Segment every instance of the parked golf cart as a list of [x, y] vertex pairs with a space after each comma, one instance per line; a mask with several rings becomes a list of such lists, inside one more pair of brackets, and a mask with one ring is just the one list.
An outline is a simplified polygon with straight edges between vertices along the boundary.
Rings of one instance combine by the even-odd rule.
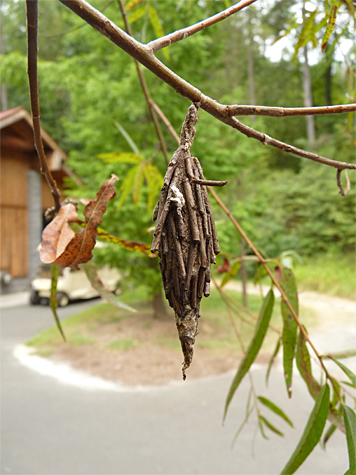
[[[67, 306], [70, 301], [91, 299], [99, 296], [98, 292], [93, 288], [83, 268], [78, 270], [67, 268], [63, 269], [59, 267], [59, 274], [57, 286], [57, 298], [58, 306], [63, 307]], [[49, 303], [51, 288], [51, 265], [41, 264], [37, 277], [31, 282], [30, 304], [35, 305], [42, 304], [47, 306]], [[98, 270], [98, 274], [105, 287], [110, 291], [117, 291], [119, 276], [117, 270], [105, 266]]]

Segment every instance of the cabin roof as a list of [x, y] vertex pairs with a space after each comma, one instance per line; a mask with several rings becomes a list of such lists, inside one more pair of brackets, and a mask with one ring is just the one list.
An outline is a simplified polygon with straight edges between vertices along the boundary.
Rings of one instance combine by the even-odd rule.
[[[19, 151], [29, 155], [37, 154], [34, 144], [33, 127], [31, 114], [24, 107], [17, 107], [4, 111], [0, 112], [0, 121], [1, 147]], [[53, 172], [59, 172], [67, 176], [71, 176], [75, 181], [79, 180], [64, 162], [68, 159], [66, 154], [46, 131], [41, 126], [43, 144], [49, 168]]]

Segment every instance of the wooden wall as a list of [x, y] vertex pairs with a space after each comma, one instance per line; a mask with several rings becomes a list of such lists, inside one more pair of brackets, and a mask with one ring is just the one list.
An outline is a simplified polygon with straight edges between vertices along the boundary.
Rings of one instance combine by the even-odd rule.
[[27, 172], [31, 166], [31, 160], [22, 154], [14, 151], [8, 152], [2, 148], [1, 153], [0, 206], [1, 213], [0, 216], [1, 239], [0, 254], [0, 269], [6, 269], [14, 277], [26, 277], [28, 270], [28, 232], [27, 209]]

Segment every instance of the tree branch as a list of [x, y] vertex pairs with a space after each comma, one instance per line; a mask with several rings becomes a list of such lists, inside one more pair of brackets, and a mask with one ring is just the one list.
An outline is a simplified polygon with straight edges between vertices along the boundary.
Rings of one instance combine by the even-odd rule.
[[356, 169], [356, 164], [352, 164], [333, 160], [303, 150], [272, 138], [243, 124], [233, 117], [229, 117], [228, 106], [219, 103], [208, 96], [201, 93], [201, 91], [180, 77], [168, 68], [154, 56], [152, 49], [145, 45], [137, 41], [122, 30], [101, 13], [94, 8], [84, 0], [59, 0], [107, 38], [122, 49], [170, 86], [178, 93], [195, 103], [200, 102], [200, 107], [219, 120], [236, 129], [248, 137], [258, 140], [265, 145], [267, 144], [284, 151], [305, 158], [339, 169]]
[[258, 0], [242, 0], [237, 4], [233, 5], [217, 14], [196, 24], [190, 26], [176, 31], [165, 36], [152, 41], [146, 45], [154, 52], [155, 52], [174, 43], [184, 39], [214, 24], [223, 20], [253, 3]]
[[349, 104], [345, 105], [337, 105], [333, 106], [293, 108], [271, 107], [260, 106], [242, 105], [235, 105], [227, 106], [229, 116], [236, 116], [240, 115], [247, 116], [255, 115], [260, 116], [281, 117], [315, 115], [333, 114], [346, 113], [356, 111], [356, 104]]
[[28, 71], [31, 107], [34, 136], [34, 143], [38, 156], [40, 164], [40, 171], [45, 177], [47, 181], [54, 199], [55, 205], [55, 210], [58, 211], [60, 207], [60, 192], [48, 166], [44, 150], [42, 139], [40, 119], [40, 111], [38, 93], [37, 60], [37, 55], [38, 47], [37, 42], [38, 20], [38, 0], [26, 0], [27, 20], [27, 32], [28, 54]]

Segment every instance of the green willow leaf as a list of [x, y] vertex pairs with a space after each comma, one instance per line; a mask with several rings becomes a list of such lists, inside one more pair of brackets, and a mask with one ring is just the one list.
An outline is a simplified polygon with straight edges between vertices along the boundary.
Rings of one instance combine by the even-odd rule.
[[[148, 11], [151, 24], [157, 37], [158, 38], [163, 37], [165, 34], [159, 17], [157, 13], [157, 12], [151, 4], [149, 7], [149, 11]], [[162, 50], [164, 54], [167, 61], [170, 61], [170, 57], [169, 53], [168, 48], [163, 48]]]
[[291, 457], [282, 471], [280, 475], [290, 475], [294, 473], [306, 459], [318, 443], [323, 433], [329, 410], [329, 399], [330, 391], [329, 387], [326, 383], [320, 391], [317, 397], [315, 404], [301, 438], [296, 448]]
[[272, 290], [269, 290], [263, 302], [258, 319], [256, 323], [255, 332], [246, 353], [239, 366], [239, 367], [230, 387], [225, 406], [224, 419], [226, 418], [227, 411], [230, 403], [239, 385], [253, 363], [261, 347], [268, 328], [274, 305], [274, 294]]
[[131, 24], [133, 23], [145, 15], [146, 11], [147, 10], [145, 5], [143, 5], [136, 10], [127, 17], [128, 22]]
[[138, 147], [129, 134], [126, 130], [119, 122], [115, 121], [114, 122], [115, 127], [119, 130], [119, 131], [125, 139], [128, 144], [131, 148], [134, 153], [135, 154], [139, 156], [141, 155]]
[[286, 414], [285, 414], [283, 410], [281, 409], [271, 401], [268, 399], [264, 397], [260, 396], [258, 396], [258, 400], [263, 404], [277, 415], [283, 419], [293, 428], [293, 424]]
[[266, 385], [268, 385], [269, 375], [275, 360], [278, 354], [281, 344], [281, 339], [280, 337], [277, 341], [277, 343], [275, 349], [269, 362], [267, 371], [266, 376]]
[[62, 336], [63, 340], [66, 341], [66, 338], [57, 313], [58, 302], [57, 301], [57, 295], [58, 273], [58, 265], [52, 265], [51, 268], [51, 286], [50, 305], [57, 327]]
[[309, 391], [312, 397], [315, 399], [319, 393], [321, 389], [320, 384], [313, 378], [312, 371], [310, 355], [302, 332], [300, 331], [298, 338], [297, 348], [296, 355], [296, 359], [297, 367], [303, 379], [307, 385]]
[[163, 183], [163, 176], [155, 165], [151, 163], [146, 162], [144, 169], [144, 175], [146, 180], [148, 191], [148, 204], [147, 206], [148, 210], [153, 209], [155, 205]]
[[263, 416], [261, 414], [259, 417], [263, 424], [265, 424], [265, 426], [273, 432], [282, 437], [284, 437], [284, 434], [272, 424]]
[[346, 406], [344, 408], [344, 421], [345, 425], [347, 442], [349, 458], [349, 462], [350, 466], [348, 472], [351, 474], [356, 474], [356, 414], [350, 407]]
[[124, 180], [122, 181], [120, 189], [121, 194], [120, 197], [119, 201], [117, 205], [117, 206], [118, 211], [122, 206], [125, 200], [131, 192], [132, 191], [134, 186], [134, 182], [139, 165], [136, 166], [131, 168], [131, 169], [127, 174]]
[[343, 371], [349, 378], [352, 384], [352, 386], [356, 388], [356, 375], [348, 368], [334, 357], [330, 356], [330, 357]]
[[106, 289], [104, 285], [99, 277], [97, 272], [95, 268], [92, 264], [87, 263], [82, 265], [83, 270], [84, 269], [91, 284], [97, 291], [102, 298], [116, 307], [133, 312], [137, 312], [135, 309], [124, 303], [120, 300], [118, 296]]
[[144, 166], [145, 166], [144, 162], [142, 162], [136, 167], [136, 172], [134, 176], [133, 183], [133, 203], [136, 204], [140, 201], [139, 200], [141, 193], [142, 187], [144, 180]]
[[[283, 332], [282, 336], [283, 346], [283, 359], [284, 373], [288, 396], [291, 397], [292, 393], [291, 388], [292, 384], [293, 364], [296, 346], [298, 325], [283, 298], [281, 301], [281, 310], [283, 321]], [[291, 269], [284, 267], [282, 273], [281, 285], [289, 301], [298, 316], [298, 298], [296, 282], [294, 275]]]
[[334, 424], [330, 424], [330, 425], [327, 431], [325, 432], [323, 440], [323, 447], [325, 450], [326, 444], [331, 437], [335, 431], [336, 430], [336, 426]]
[[337, 0], [329, 0], [330, 2], [330, 11], [327, 15], [327, 17], [328, 23], [324, 34], [322, 40], [321, 50], [324, 51], [332, 33], [333, 33], [335, 26], [337, 15], [338, 10], [341, 5], [341, 2]]
[[143, 161], [143, 157], [134, 153], [128, 153], [125, 152], [121, 153], [106, 153], [98, 154], [97, 157], [101, 159], [107, 163], [127, 163], [138, 164]]

